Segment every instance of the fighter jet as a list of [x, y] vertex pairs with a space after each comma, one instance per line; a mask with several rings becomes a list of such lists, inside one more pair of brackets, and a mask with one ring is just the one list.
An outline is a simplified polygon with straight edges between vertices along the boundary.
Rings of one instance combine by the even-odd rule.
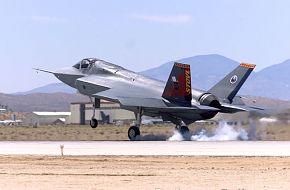
[[94, 110], [90, 125], [93, 129], [98, 126], [98, 122], [95, 118], [95, 110], [99, 104], [99, 100], [103, 99], [120, 104], [121, 108], [135, 112], [136, 120], [135, 124], [128, 129], [128, 138], [135, 141], [140, 134], [141, 119], [142, 115], [151, 116], [159, 116], [165, 121], [169, 121], [175, 124], [177, 129], [183, 134], [189, 131], [187, 126], [195, 121], [213, 118], [218, 113], [235, 113], [241, 111], [247, 111], [255, 108], [246, 106], [240, 96], [236, 96], [239, 90], [255, 67], [255, 65], [242, 63], [215, 85], [207, 91], [191, 88], [191, 78], [190, 65], [174, 62], [172, 70], [166, 83], [158, 80], [147, 77], [114, 64], [95, 58], [86, 58], [71, 67], [61, 69], [57, 71], [50, 71], [39, 69], [36, 70], [54, 74], [59, 80], [76, 89], [82, 94], [89, 96], [94, 104]]

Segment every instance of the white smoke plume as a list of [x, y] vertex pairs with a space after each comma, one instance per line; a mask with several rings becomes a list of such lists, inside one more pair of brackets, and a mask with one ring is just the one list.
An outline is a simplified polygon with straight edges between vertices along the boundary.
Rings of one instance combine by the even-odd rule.
[[175, 129], [174, 132], [174, 134], [170, 137], [169, 137], [168, 141], [184, 141], [185, 140], [183, 136], [179, 131]]
[[218, 127], [213, 131], [215, 132], [209, 132], [204, 129], [200, 131], [196, 134], [191, 134], [189, 133], [184, 135], [180, 134], [177, 130], [175, 130], [173, 135], [167, 140], [172, 141], [181, 141], [185, 140], [198, 141], [224, 141], [243, 140], [247, 140], [249, 139], [248, 134], [244, 129], [236, 129], [229, 125], [225, 122], [220, 122]]

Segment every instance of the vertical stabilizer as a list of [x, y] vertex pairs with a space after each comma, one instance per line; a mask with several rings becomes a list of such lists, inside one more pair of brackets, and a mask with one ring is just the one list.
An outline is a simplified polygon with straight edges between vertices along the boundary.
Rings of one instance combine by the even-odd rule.
[[174, 63], [173, 67], [165, 87], [162, 97], [166, 99], [170, 102], [178, 105], [190, 107], [191, 105], [192, 96], [191, 91], [191, 80], [190, 65], [186, 64], [176, 63]]
[[255, 67], [255, 65], [251, 64], [241, 63], [240, 65], [225, 77], [209, 90], [208, 92], [216, 96], [222, 100], [222, 101], [231, 103], [233, 99], [236, 95], [239, 90]]

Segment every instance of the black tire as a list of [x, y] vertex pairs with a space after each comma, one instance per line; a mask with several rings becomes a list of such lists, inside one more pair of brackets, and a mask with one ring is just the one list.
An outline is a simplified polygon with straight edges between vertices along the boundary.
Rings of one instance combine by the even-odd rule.
[[189, 128], [186, 126], [180, 126], [180, 129], [179, 130], [182, 135], [189, 133]]
[[137, 139], [135, 138], [138, 136], [140, 136], [140, 131], [138, 127], [134, 126], [133, 126], [129, 128], [128, 131], [128, 136], [129, 140], [133, 141]]
[[90, 122], [91, 129], [92, 128], [96, 128], [98, 126], [98, 122], [97, 119], [93, 118]]

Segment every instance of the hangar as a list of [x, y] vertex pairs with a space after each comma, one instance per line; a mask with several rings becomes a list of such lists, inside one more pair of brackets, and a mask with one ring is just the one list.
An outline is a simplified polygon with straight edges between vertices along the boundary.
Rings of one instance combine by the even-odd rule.
[[58, 124], [61, 122], [65, 123], [69, 123], [71, 112], [32, 112], [26, 114], [24, 119], [23, 120], [23, 124], [26, 125], [34, 125], [32, 126], [43, 125]]
[[[105, 100], [101, 100], [98, 103], [97, 108], [95, 114], [95, 118], [102, 123], [115, 123], [120, 122], [125, 123], [129, 123], [133, 120], [135, 120], [135, 116], [133, 112], [122, 109], [121, 109], [119, 104], [117, 103], [110, 102]], [[70, 109], [71, 113], [70, 122], [72, 124], [80, 124], [82, 125], [89, 124], [93, 114], [93, 104], [90, 102], [78, 102], [74, 103], [71, 103]]]

